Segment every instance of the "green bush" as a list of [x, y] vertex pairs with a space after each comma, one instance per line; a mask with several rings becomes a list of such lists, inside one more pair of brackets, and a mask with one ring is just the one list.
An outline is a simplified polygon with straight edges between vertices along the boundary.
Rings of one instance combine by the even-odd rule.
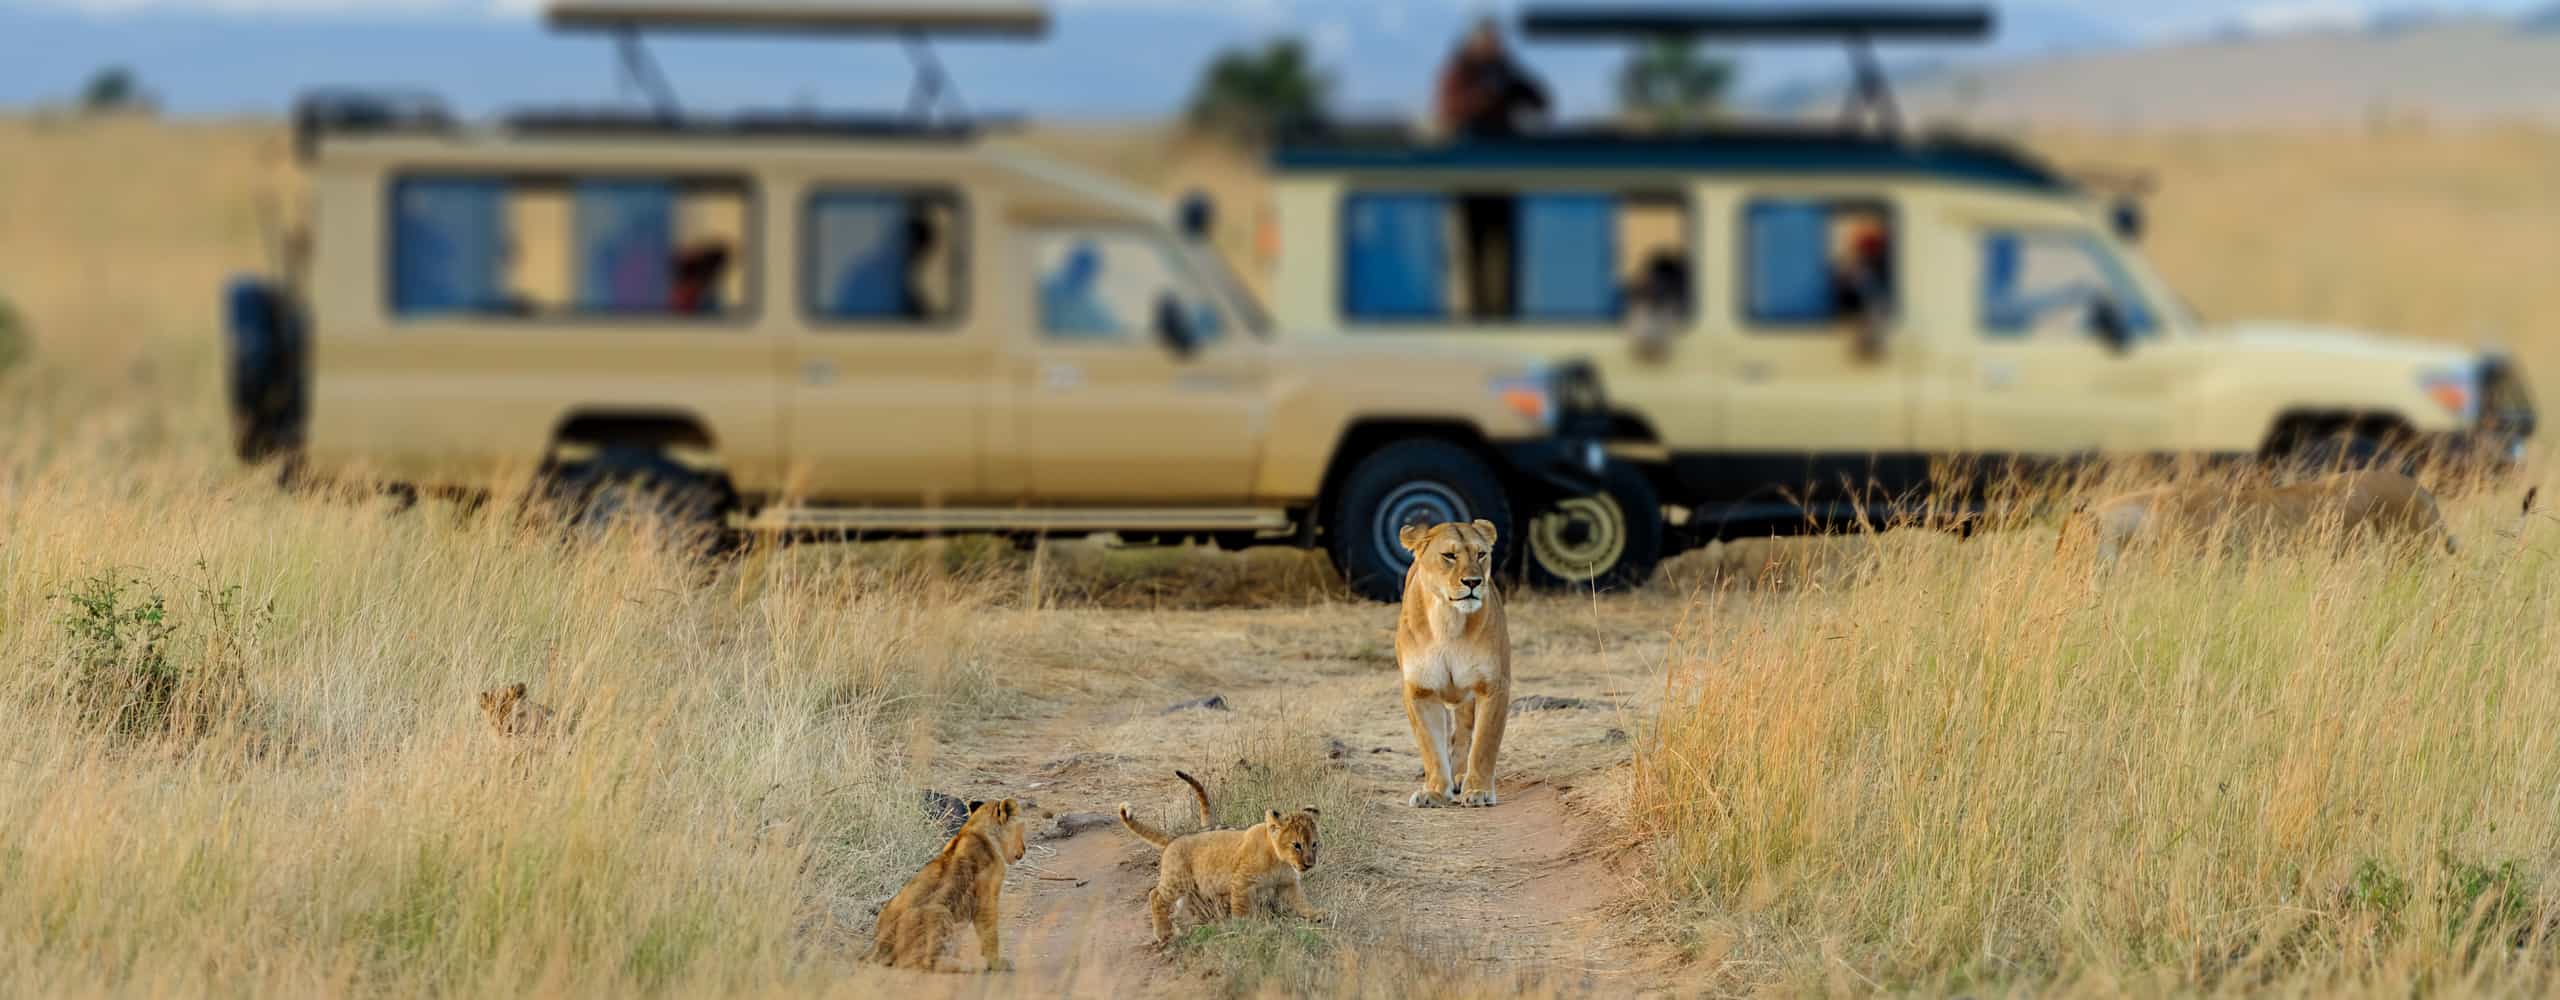
[[112, 570], [81, 581], [56, 596], [63, 606], [55, 621], [64, 638], [71, 696], [85, 722], [118, 736], [136, 738], [199, 736], [223, 721], [235, 721], [246, 706], [246, 665], [254, 639], [272, 617], [272, 608], [246, 604], [237, 585], [217, 588], [200, 580], [183, 591], [177, 616], [159, 585], [147, 579], [129, 579]]

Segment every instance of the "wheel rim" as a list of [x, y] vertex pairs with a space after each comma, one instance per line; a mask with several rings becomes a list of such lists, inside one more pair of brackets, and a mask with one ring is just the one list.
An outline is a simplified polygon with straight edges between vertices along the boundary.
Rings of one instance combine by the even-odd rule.
[[1613, 497], [1602, 494], [1566, 500], [1531, 522], [1528, 533], [1530, 552], [1542, 570], [1565, 582], [1582, 583], [1597, 579], [1623, 559], [1629, 539], [1625, 513]]
[[1412, 481], [1396, 488], [1379, 504], [1372, 534], [1377, 553], [1386, 565], [1402, 568], [1410, 564], [1411, 554], [1401, 545], [1400, 530], [1407, 526], [1426, 526], [1471, 520], [1473, 516], [1465, 501], [1454, 488], [1437, 481]]

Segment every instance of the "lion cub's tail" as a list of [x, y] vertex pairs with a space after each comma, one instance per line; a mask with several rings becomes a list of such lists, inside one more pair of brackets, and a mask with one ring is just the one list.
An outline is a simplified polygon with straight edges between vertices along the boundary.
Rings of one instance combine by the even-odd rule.
[[[1136, 818], [1130, 805], [1124, 802], [1119, 806], [1118, 815], [1124, 827], [1141, 839], [1159, 848], [1167, 847], [1175, 837]], [[1199, 808], [1199, 815], [1204, 828], [1214, 826], [1211, 803], [1205, 787], [1194, 777], [1177, 769], [1174, 774], [1193, 789]]]
[[1209, 796], [1203, 785], [1194, 777], [1180, 770], [1175, 770], [1175, 775], [1189, 786], [1194, 791], [1199, 807], [1199, 819], [1204, 828], [1215, 826], [1213, 812]]

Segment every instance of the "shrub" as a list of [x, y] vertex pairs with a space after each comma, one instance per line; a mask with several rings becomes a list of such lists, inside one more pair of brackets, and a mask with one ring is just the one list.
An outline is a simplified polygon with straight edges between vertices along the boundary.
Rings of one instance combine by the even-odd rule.
[[118, 736], [131, 738], [198, 737], [222, 722], [235, 720], [246, 704], [246, 666], [255, 638], [272, 618], [272, 608], [246, 603], [238, 585], [216, 587], [200, 578], [183, 591], [176, 616], [160, 584], [145, 578], [128, 578], [112, 570], [82, 580], [56, 596], [63, 606], [55, 621], [64, 636], [71, 696], [84, 722]]

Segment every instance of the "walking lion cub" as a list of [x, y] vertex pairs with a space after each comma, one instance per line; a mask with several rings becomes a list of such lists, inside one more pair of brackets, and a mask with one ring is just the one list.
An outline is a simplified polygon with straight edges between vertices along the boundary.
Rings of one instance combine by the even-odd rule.
[[901, 968], [933, 970], [947, 949], [953, 928], [963, 920], [974, 922], [981, 956], [988, 971], [1000, 971], [1010, 967], [1001, 955], [999, 921], [1001, 892], [1009, 864], [1020, 861], [1027, 850], [1020, 808], [1013, 799], [972, 803], [965, 825], [881, 911], [876, 924], [875, 945], [866, 960]]
[[[1498, 801], [1495, 785], [1497, 759], [1507, 721], [1512, 672], [1503, 597], [1492, 578], [1496, 527], [1481, 518], [1469, 524], [1403, 527], [1399, 540], [1412, 553], [1394, 645], [1403, 682], [1403, 701], [1424, 765], [1423, 786], [1408, 798], [1411, 806], [1492, 806]], [[1464, 753], [1463, 784], [1456, 767]]]
[[[1275, 810], [1267, 811], [1263, 823], [1241, 830], [1210, 829], [1174, 837], [1136, 818], [1128, 802], [1119, 805], [1119, 819], [1130, 832], [1162, 851], [1158, 885], [1149, 892], [1149, 909], [1155, 944], [1160, 947], [1171, 943], [1176, 910], [1189, 910], [1208, 920], [1222, 912], [1237, 919], [1251, 915], [1270, 903], [1281, 904], [1303, 919], [1322, 922], [1327, 914], [1313, 908], [1303, 891], [1301, 877], [1315, 866], [1319, 849], [1318, 810], [1311, 805], [1285, 815]], [[1202, 823], [1212, 822], [1208, 793], [1195, 778], [1176, 770], [1197, 796]]]

